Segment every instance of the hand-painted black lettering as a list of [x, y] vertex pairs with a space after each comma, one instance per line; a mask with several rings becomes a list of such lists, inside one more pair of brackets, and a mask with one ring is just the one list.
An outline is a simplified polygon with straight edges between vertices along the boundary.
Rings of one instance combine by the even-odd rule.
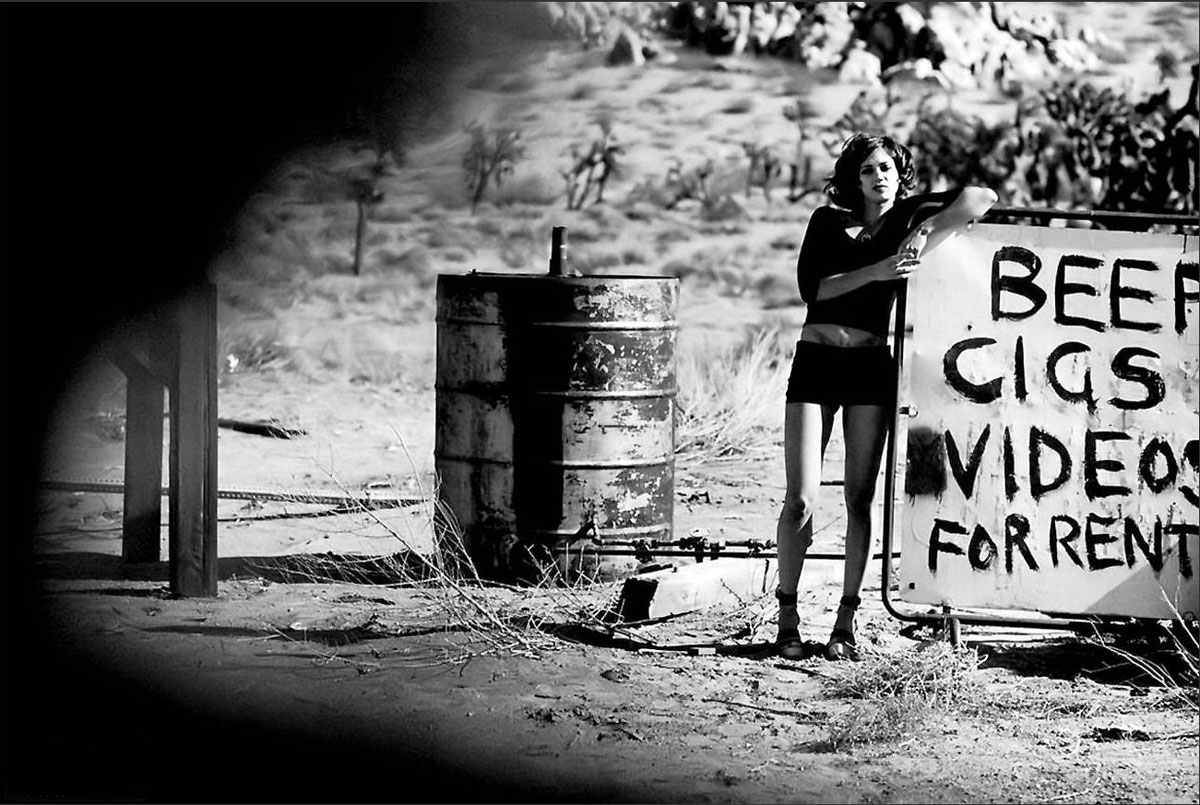
[[1118, 459], [1101, 459], [1097, 457], [1097, 443], [1105, 441], [1123, 441], [1131, 438], [1128, 433], [1113, 431], [1093, 431], [1089, 429], [1085, 435], [1085, 451], [1084, 464], [1085, 492], [1089, 500], [1116, 495], [1128, 495], [1131, 491], [1129, 487], [1121, 484], [1104, 484], [1098, 478], [1098, 471], [1119, 472], [1124, 469], [1124, 464]]
[[967, 533], [965, 528], [957, 522], [943, 519], [935, 518], [929, 541], [928, 565], [930, 572], [936, 573], [938, 556], [939, 552], [957, 555], [962, 555], [964, 552], [962, 547], [954, 543], [941, 540], [942, 533], [965, 535]]
[[[1052, 563], [1055, 568], [1059, 566], [1059, 553], [1058, 548], [1060, 544], [1064, 552], [1078, 567], [1083, 569], [1084, 565], [1078, 553], [1072, 544], [1078, 539], [1081, 533], [1081, 527], [1078, 521], [1068, 515], [1056, 515], [1051, 518], [1049, 530], [1049, 545]], [[1058, 523], [1065, 523], [1068, 527], [1067, 535], [1058, 537]]]
[[[1035, 500], [1040, 499], [1043, 495], [1060, 487], [1069, 479], [1072, 469], [1072, 463], [1070, 453], [1060, 440], [1040, 428], [1035, 426], [1030, 429], [1029, 452], [1030, 491]], [[1057, 475], [1048, 482], [1042, 480], [1042, 452], [1043, 446], [1051, 449], [1059, 458], [1059, 467]]]
[[1014, 388], [1015, 396], [1018, 401], [1024, 401], [1027, 397], [1027, 381], [1025, 365], [1025, 357], [1023, 336], [1017, 336], [1014, 351]]
[[1159, 271], [1158, 265], [1150, 261], [1134, 259], [1118, 258], [1113, 263], [1110, 288], [1110, 301], [1111, 323], [1116, 328], [1153, 332], [1161, 329], [1161, 324], [1157, 323], [1131, 320], [1124, 318], [1122, 307], [1122, 299], [1135, 299], [1149, 302], [1153, 300], [1155, 294], [1147, 289], [1127, 286], [1122, 283], [1122, 270]]
[[998, 554], [998, 548], [993, 540], [981, 524], [977, 524], [972, 535], [968, 549], [968, 558], [972, 567], [977, 570], [988, 570]]
[[[1170, 445], [1164, 439], [1156, 437], [1147, 444], [1143, 450], [1139, 462], [1139, 474], [1146, 487], [1156, 494], [1160, 493], [1173, 484], [1177, 477], [1179, 467]], [[1158, 457], [1161, 456], [1165, 465], [1165, 472], [1161, 475], [1157, 475]]]
[[[1191, 465], [1194, 473], [1200, 474], [1200, 440], [1192, 439], [1186, 443], [1183, 452], [1184, 461]], [[1180, 483], [1180, 489], [1185, 498], [1194, 506], [1200, 507], [1200, 495], [1195, 487]]]
[[935, 431], [927, 426], [916, 426], [908, 429], [904, 491], [907, 496], [940, 495], [947, 488], [945, 449], [942, 433]]
[[1141, 384], [1146, 390], [1146, 396], [1140, 400], [1128, 400], [1121, 397], [1114, 397], [1110, 401], [1114, 407], [1124, 410], [1141, 410], [1155, 407], [1162, 402], [1166, 395], [1166, 385], [1162, 376], [1152, 368], [1134, 365], [1130, 362], [1139, 356], [1157, 360], [1161, 357], [1154, 351], [1139, 347], [1131, 346], [1122, 348], [1115, 354], [1111, 365], [1113, 373], [1117, 378]]
[[1102, 556], [1097, 553], [1097, 548], [1103, 545], [1116, 542], [1117, 538], [1107, 532], [1093, 530], [1093, 524], [1106, 526], [1116, 522], [1116, 517], [1105, 517], [1090, 513], [1086, 517], [1085, 537], [1084, 535], [1088, 565], [1088, 569], [1093, 571], [1122, 565], [1122, 560], [1116, 557]]
[[[1193, 303], [1200, 300], [1200, 264], [1193, 262], [1185, 262], [1181, 261], [1176, 266], [1174, 278], [1174, 308], [1175, 330], [1177, 334], [1182, 334], [1188, 325], [1187, 312], [1187, 306], [1189, 302]], [[1191, 290], [1186, 289], [1185, 284], [1190, 282]], [[993, 310], [995, 309], [994, 290], [993, 291]], [[993, 286], [996, 284], [993, 278]]]
[[1063, 401], [1075, 403], [1080, 402], [1086, 403], [1089, 412], [1095, 413], [1097, 402], [1094, 395], [1090, 368], [1085, 369], [1083, 389], [1079, 391], [1069, 390], [1063, 385], [1058, 376], [1058, 365], [1063, 358], [1069, 355], [1090, 353], [1090, 347], [1080, 342], [1071, 342], [1062, 343], [1052, 351], [1047, 360], [1047, 382]]
[[[1033, 316], [1045, 304], [1047, 292], [1033, 282], [1042, 268], [1041, 258], [1031, 250], [1018, 246], [1003, 246], [994, 254], [992, 262], [991, 287], [992, 295], [992, 320], [1008, 319], [1021, 320]], [[1022, 297], [1030, 303], [1029, 307], [1022, 311], [1010, 311], [1002, 310], [1001, 299], [1004, 292], [1012, 293]], [[1025, 276], [1003, 275], [1001, 269], [1002, 263], [1014, 263], [1024, 268], [1026, 272]]]
[[1162, 547], [1163, 525], [1160, 517], [1156, 517], [1153, 529], [1153, 551], [1145, 539], [1133, 518], [1126, 516], [1124, 520], [1124, 546], [1127, 566], [1133, 569], [1136, 558], [1134, 547], [1135, 542], [1142, 554], [1155, 572], [1161, 572], [1163, 565], [1163, 551]]
[[1092, 285], [1075, 282], [1065, 282], [1067, 268], [1097, 269], [1104, 263], [1101, 259], [1078, 255], [1064, 255], [1059, 261], [1054, 289], [1055, 293], [1055, 323], [1065, 326], [1079, 326], [1100, 332], [1104, 331], [1105, 324], [1097, 320], [1067, 314], [1065, 310], [1066, 298], [1071, 295], [1079, 295], [1095, 297], [1099, 296], [1099, 291]]
[[973, 496], [975, 483], [980, 465], [983, 452], [989, 438], [991, 424], [985, 426], [978, 439], [972, 448], [965, 467], [963, 466], [961, 456], [957, 445], [949, 429], [945, 433], [945, 441], [947, 458], [952, 473], [965, 498], [969, 499]]
[[1178, 547], [1180, 575], [1185, 579], [1192, 578], [1194, 571], [1190, 550], [1188, 546], [1188, 537], [1195, 537], [1200, 536], [1200, 525], [1192, 523], [1172, 523], [1165, 526], [1164, 531], [1168, 537], [1179, 535]]
[[970, 382], [964, 377], [958, 367], [958, 360], [961, 354], [967, 350], [995, 344], [996, 340], [989, 338], [967, 338], [955, 344], [945, 353], [943, 361], [944, 376], [948, 385], [968, 400], [982, 404], [991, 403], [1000, 397], [1002, 385], [1002, 378], [998, 377], [982, 385]]
[[1005, 520], [1005, 565], [1006, 571], [1010, 576], [1013, 572], [1013, 555], [1014, 547], [1018, 550], [1029, 568], [1034, 571], [1038, 570], [1038, 565], [1026, 541], [1030, 534], [1031, 529], [1029, 520], [1025, 516], [1015, 513], [1010, 513]]
[[1011, 502], [1015, 497], [1019, 489], [1016, 476], [1015, 457], [1011, 437], [1010, 428], [1004, 427], [1002, 445], [1005, 487], [1006, 498]]

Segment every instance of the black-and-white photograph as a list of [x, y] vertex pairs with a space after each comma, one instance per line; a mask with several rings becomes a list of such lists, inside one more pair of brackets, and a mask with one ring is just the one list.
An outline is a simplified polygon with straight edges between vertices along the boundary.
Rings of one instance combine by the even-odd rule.
[[482, 2], [417, 3], [0, 3], [0, 120], [7, 293], [9, 473], [19, 519], [4, 543], [2, 791], [7, 802], [698, 802], [733, 803], [1200, 802], [1200, 99], [1200, 2]]

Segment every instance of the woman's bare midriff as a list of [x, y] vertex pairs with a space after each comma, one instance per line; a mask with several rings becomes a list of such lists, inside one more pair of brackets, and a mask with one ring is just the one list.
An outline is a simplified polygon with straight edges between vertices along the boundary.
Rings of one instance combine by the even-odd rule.
[[822, 344], [841, 347], [862, 347], [886, 345], [886, 337], [857, 328], [829, 323], [811, 323], [803, 326], [799, 340]]

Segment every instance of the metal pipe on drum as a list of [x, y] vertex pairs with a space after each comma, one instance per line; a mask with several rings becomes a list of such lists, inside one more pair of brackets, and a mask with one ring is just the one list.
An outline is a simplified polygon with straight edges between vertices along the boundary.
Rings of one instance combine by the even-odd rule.
[[[641, 555], [664, 556], [695, 557], [697, 552], [684, 549], [655, 549], [640, 551], [632, 549], [587, 546], [555, 548], [555, 554], [577, 553], [582, 551], [590, 555], [605, 556], [636, 556]], [[777, 558], [778, 554], [774, 551], [751, 552], [747, 551], [718, 551], [715, 558], [745, 558], [749, 559], [768, 558]], [[823, 553], [811, 553], [806, 555], [806, 561], [845, 561], [845, 554]], [[869, 557], [873, 560], [884, 559], [885, 553], [876, 553]], [[711, 551], [705, 551], [701, 554], [708, 558], [713, 558]], [[899, 558], [899, 554], [893, 554], [893, 558]]]
[[556, 226], [552, 228], [552, 239], [551, 256], [549, 264], [549, 275], [555, 277], [563, 277], [566, 254], [566, 228], [562, 226]]

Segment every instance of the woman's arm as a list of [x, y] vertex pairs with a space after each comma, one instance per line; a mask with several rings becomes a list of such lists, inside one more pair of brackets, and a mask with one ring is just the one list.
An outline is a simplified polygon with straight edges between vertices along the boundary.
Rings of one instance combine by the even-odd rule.
[[952, 203], [917, 226], [901, 244], [899, 254], [912, 258], [917, 258], [927, 253], [957, 233], [961, 227], [971, 221], [983, 216], [998, 200], [996, 193], [987, 187], [964, 187]]
[[873, 282], [896, 280], [906, 278], [917, 268], [919, 260], [898, 253], [854, 270], [822, 278], [817, 287], [815, 298], [819, 300], [825, 300], [843, 295]]
[[832, 275], [823, 275], [819, 269], [836, 263], [843, 257], [834, 233], [839, 232], [843, 222], [826, 207], [815, 210], [809, 223], [797, 262], [797, 276], [802, 299], [807, 303], [838, 297], [873, 282], [900, 279], [908, 276], [917, 267], [917, 262], [909, 257], [893, 255], [871, 264]]

